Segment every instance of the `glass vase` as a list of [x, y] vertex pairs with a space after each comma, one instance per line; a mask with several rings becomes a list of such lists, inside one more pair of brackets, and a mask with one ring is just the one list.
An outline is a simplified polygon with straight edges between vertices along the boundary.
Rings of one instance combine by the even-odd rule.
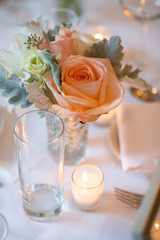
[[75, 165], [81, 163], [85, 158], [85, 153], [87, 141], [88, 125], [87, 123], [84, 124], [79, 121], [78, 119], [71, 117], [63, 119], [65, 127], [65, 133], [64, 131], [65, 139], [65, 143], [64, 160], [64, 164], [67, 165]]

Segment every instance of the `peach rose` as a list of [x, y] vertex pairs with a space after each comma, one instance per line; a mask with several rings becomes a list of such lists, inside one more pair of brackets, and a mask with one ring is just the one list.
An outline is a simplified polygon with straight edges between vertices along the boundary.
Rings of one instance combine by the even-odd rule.
[[52, 54], [55, 55], [56, 55], [56, 57], [59, 63], [61, 63], [65, 61], [67, 57], [74, 53], [73, 46], [73, 39], [71, 38], [64, 38], [66, 39], [62, 39], [58, 41], [52, 42], [49, 43], [49, 48]]
[[55, 35], [55, 41], [49, 43], [49, 48], [52, 54], [56, 55], [57, 61], [61, 64], [71, 55], [84, 55], [84, 53], [93, 43], [94, 42], [90, 40], [89, 43], [82, 40], [87, 39], [87, 37], [83, 37], [86, 35], [81, 34], [81, 35], [75, 32], [73, 35], [72, 32], [70, 29], [64, 28], [60, 28], [60, 30], [59, 34]]
[[66, 51], [67, 55], [73, 52], [72, 49], [73, 49], [72, 45], [72, 33], [71, 29], [66, 28], [62, 27], [63, 28], [60, 28], [59, 34], [56, 34], [55, 37], [55, 41], [49, 43], [49, 46], [43, 39], [41, 46], [40, 44], [40, 48], [41, 50], [46, 49], [50, 49], [52, 53], [57, 55], [62, 52]]
[[109, 59], [99, 59], [86, 57], [77, 55], [76, 56], [72, 56], [68, 57], [62, 65], [62, 91], [58, 93], [58, 91], [52, 77], [51, 78], [51, 73], [47, 72], [45, 75], [46, 82], [51, 91], [53, 95], [53, 100], [57, 103], [52, 107], [63, 116], [72, 116], [77, 118], [83, 122], [88, 122], [95, 121], [102, 114], [107, 113], [111, 110], [118, 106], [121, 102], [124, 94], [124, 89], [117, 77], [112, 67]]
[[61, 27], [59, 32], [60, 33], [55, 35], [55, 40], [58, 41], [58, 40], [67, 38], [72, 37], [72, 33], [71, 29], [66, 28], [62, 27]]
[[66, 58], [72, 54], [73, 54], [73, 44], [72, 31], [70, 29], [64, 28], [60, 28], [59, 34], [56, 34], [55, 37], [55, 41], [49, 43], [49, 48], [52, 53], [52, 54], [56, 55], [57, 59], [60, 62], [58, 63], [64, 62]]

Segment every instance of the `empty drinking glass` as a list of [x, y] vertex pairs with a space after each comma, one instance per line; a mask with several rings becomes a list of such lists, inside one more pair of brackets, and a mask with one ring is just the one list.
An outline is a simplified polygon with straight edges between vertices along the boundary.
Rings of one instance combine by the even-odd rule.
[[17, 119], [14, 126], [14, 132], [17, 156], [18, 162], [19, 176], [24, 212], [32, 219], [38, 221], [49, 221], [55, 218], [61, 213], [64, 199], [63, 194], [63, 169], [64, 163], [63, 159], [64, 145], [63, 135], [64, 127], [62, 120], [57, 115], [52, 112], [35, 110], [36, 111], [31, 111], [24, 114]]
[[2, 214], [0, 214], [0, 238], [1, 240], [5, 240], [7, 236], [8, 230], [7, 224], [6, 220]]

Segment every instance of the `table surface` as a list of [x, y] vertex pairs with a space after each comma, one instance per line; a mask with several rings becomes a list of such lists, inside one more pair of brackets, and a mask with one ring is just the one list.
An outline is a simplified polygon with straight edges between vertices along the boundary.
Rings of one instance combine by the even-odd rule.
[[[99, 126], [94, 123], [89, 123], [89, 129], [85, 163], [89, 163], [99, 166], [103, 171], [105, 176], [103, 197], [100, 206], [95, 210], [88, 212], [78, 209], [73, 202], [71, 190], [71, 175], [76, 166], [65, 166], [64, 171], [64, 191], [65, 203], [63, 212], [59, 218], [52, 222], [46, 223], [41, 223], [35, 222], [26, 217], [22, 208], [19, 184], [17, 180], [17, 166], [14, 154], [13, 124], [17, 116], [15, 113], [10, 114], [4, 107], [1, 111], [4, 121], [4, 127], [0, 137], [0, 181], [3, 185], [0, 189], [0, 211], [5, 217], [7, 221], [9, 230], [7, 240], [25, 240], [34, 239], [38, 240], [63, 239], [67, 240], [80, 239], [104, 240], [103, 239], [116, 240], [133, 239], [131, 234], [137, 211], [139, 211], [117, 200], [114, 193], [114, 187], [118, 187], [139, 193], [145, 193], [148, 187], [151, 177], [143, 173], [128, 173], [122, 171], [120, 160], [115, 156], [110, 147], [109, 140], [110, 126]], [[140, 25], [137, 21], [130, 19], [123, 15], [118, 0], [106, 1], [102, 0], [96, 1], [87, 0], [82, 1], [85, 19], [85, 25], [80, 28], [91, 28], [95, 25], [103, 25], [114, 34], [121, 36], [125, 51], [127, 58], [133, 49], [140, 49]], [[34, 17], [46, 9], [56, 6], [56, 2], [52, 0], [40, 1], [20, 1], [2, 1], [0, 9], [0, 48], [8, 48], [17, 30], [16, 23], [19, 18], [15, 12], [23, 6], [22, 15], [29, 13]], [[149, 32], [146, 43], [147, 49], [155, 59], [160, 55], [160, 50], [159, 46], [160, 38], [160, 20], [149, 23]], [[138, 101], [132, 97], [127, 90], [123, 101]]]

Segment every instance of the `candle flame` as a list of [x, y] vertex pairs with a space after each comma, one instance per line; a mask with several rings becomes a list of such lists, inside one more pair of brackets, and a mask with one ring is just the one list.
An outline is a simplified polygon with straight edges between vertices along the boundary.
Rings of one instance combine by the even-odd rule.
[[88, 176], [86, 172], [84, 171], [82, 175], [83, 182], [86, 184], [88, 183]]
[[143, 92], [142, 90], [138, 89], [136, 93], [139, 97], [142, 96]]
[[103, 38], [103, 34], [99, 33], [96, 33], [94, 36], [94, 38], [98, 40], [102, 40]]
[[157, 94], [158, 91], [157, 88], [152, 88], [152, 92], [153, 94]]
[[155, 223], [155, 227], [158, 231], [160, 228], [160, 224], [159, 223]]
[[125, 9], [124, 8], [123, 12], [127, 17], [131, 17], [131, 14], [129, 10]]

